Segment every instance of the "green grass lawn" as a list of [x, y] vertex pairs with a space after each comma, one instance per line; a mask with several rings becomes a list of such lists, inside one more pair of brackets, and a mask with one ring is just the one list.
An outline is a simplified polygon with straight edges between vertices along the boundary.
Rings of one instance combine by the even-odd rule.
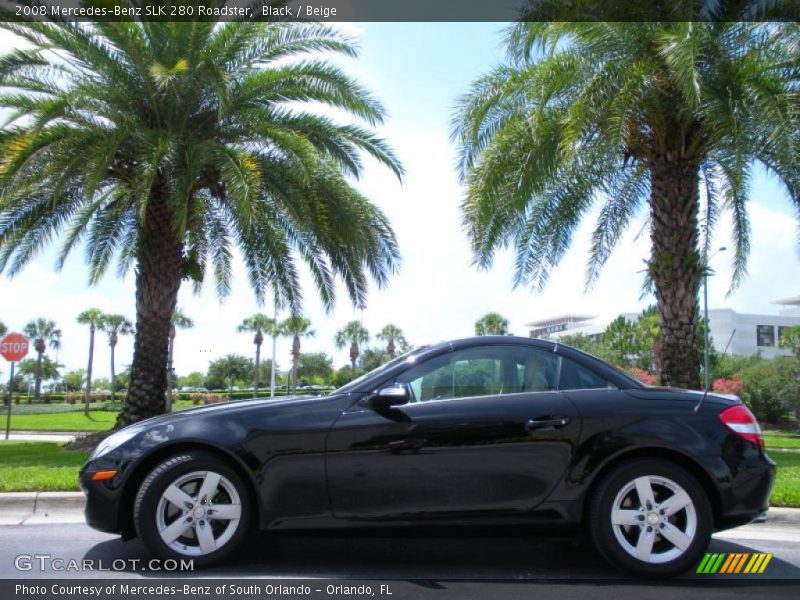
[[39, 491], [78, 491], [77, 478], [78, 470], [89, 456], [88, 452], [64, 450], [59, 443], [45, 442], [0, 441], [0, 492]]
[[788, 432], [776, 431], [765, 431], [764, 434], [765, 443], [767, 447], [782, 448], [789, 448], [800, 449], [800, 434]]
[[776, 481], [769, 501], [772, 506], [792, 507], [796, 508], [800, 507], [800, 452], [792, 451], [783, 451], [771, 449], [768, 454], [778, 465]]
[[[74, 432], [86, 432], [105, 431], [111, 428], [115, 423], [117, 412], [110, 410], [95, 410], [90, 412], [88, 418], [80, 411], [43, 413], [35, 414], [12, 414], [11, 421], [12, 431]], [[184, 410], [193, 407], [192, 401], [175, 401], [174, 406], [174, 411]], [[4, 431], [7, 417], [5, 411], [0, 410], [0, 430]]]
[[[11, 421], [12, 430], [23, 431], [47, 431], [68, 432], [72, 431], [85, 432], [104, 431], [109, 429], [114, 425], [117, 413], [110, 411], [90, 411], [88, 418], [83, 412], [50, 413], [46, 414], [12, 414]], [[4, 412], [0, 420], [0, 428], [5, 429], [7, 417]]]

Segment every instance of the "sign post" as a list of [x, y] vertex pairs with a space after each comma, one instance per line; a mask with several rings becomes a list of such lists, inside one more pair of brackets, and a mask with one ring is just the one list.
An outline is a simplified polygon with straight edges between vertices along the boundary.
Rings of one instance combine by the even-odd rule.
[[9, 333], [0, 340], [0, 355], [11, 363], [10, 376], [8, 389], [7, 408], [7, 419], [6, 424], [5, 439], [8, 440], [10, 436], [10, 427], [12, 396], [14, 379], [15, 363], [23, 358], [28, 354], [29, 344], [27, 338], [20, 334], [16, 333]]

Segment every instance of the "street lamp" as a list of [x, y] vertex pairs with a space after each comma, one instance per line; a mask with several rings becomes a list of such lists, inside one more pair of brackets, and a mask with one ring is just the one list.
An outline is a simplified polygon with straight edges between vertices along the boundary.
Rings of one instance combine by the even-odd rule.
[[708, 308], [708, 284], [709, 262], [717, 253], [725, 251], [726, 247], [722, 246], [710, 255], [706, 255], [705, 260], [703, 279], [704, 297], [704, 375], [705, 391], [708, 392], [710, 388], [709, 355], [709, 331]]

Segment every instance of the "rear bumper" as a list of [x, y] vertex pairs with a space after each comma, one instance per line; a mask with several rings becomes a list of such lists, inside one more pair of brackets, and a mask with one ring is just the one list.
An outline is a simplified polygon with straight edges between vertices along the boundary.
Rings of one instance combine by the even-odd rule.
[[719, 493], [719, 504], [715, 522], [715, 530], [722, 530], [747, 524], [764, 514], [769, 509], [769, 500], [776, 474], [776, 466], [763, 449], [747, 444], [750, 448], [741, 453], [737, 453], [736, 457], [724, 456], [712, 461], [712, 469], [718, 485]]

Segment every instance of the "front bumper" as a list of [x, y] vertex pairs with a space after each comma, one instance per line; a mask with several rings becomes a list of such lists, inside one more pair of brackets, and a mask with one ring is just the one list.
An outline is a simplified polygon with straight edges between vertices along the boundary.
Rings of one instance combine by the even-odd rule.
[[102, 470], [101, 466], [90, 460], [80, 470], [78, 479], [80, 487], [86, 497], [84, 513], [87, 525], [97, 530], [109, 533], [121, 533], [121, 528], [119, 523], [121, 482], [119, 475], [111, 479], [100, 481], [91, 480], [93, 473]]

